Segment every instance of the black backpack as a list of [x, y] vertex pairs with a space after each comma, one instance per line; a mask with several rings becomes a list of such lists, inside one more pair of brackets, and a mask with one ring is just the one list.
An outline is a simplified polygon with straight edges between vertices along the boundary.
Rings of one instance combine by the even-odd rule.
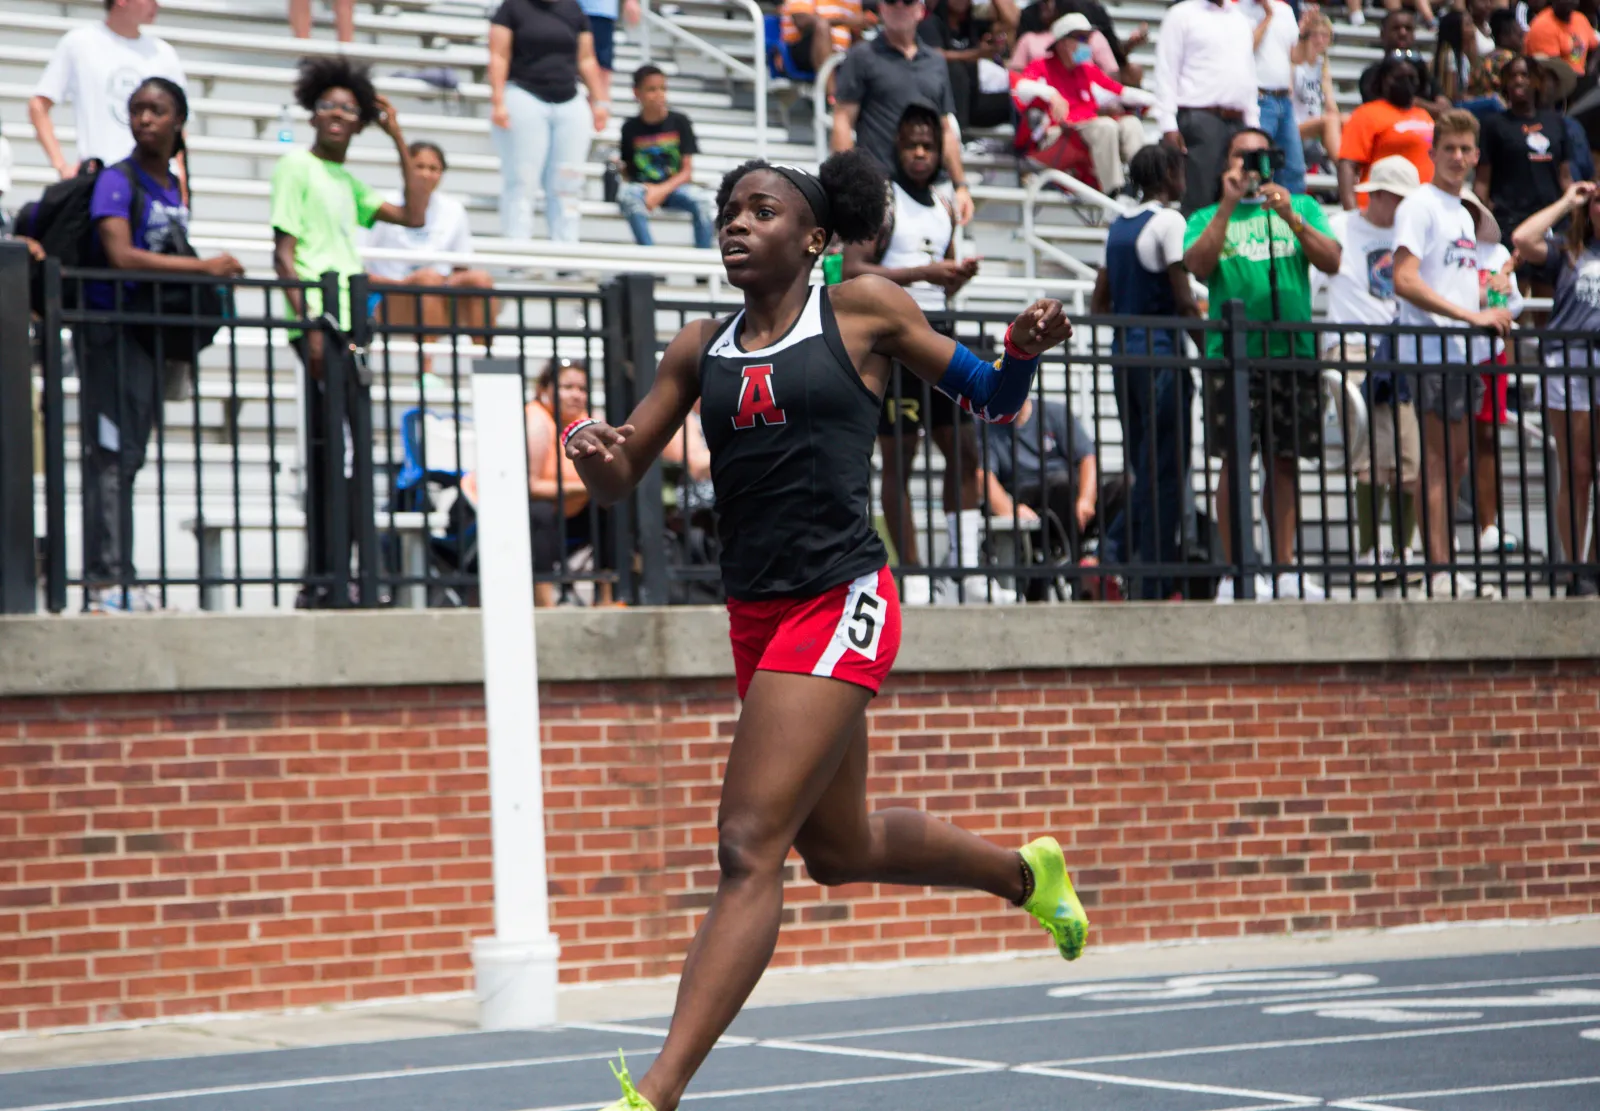
[[[16, 213], [15, 234], [38, 241], [47, 256], [60, 260], [63, 266], [74, 267], [83, 266], [94, 254], [96, 233], [90, 215], [90, 204], [95, 185], [104, 168], [98, 160], [91, 160], [83, 164], [76, 176], [62, 180], [46, 188], [38, 200], [25, 205]], [[36, 265], [33, 269], [30, 282], [30, 305], [33, 312], [42, 316], [44, 309], [43, 268]], [[63, 308], [77, 308], [77, 282], [63, 288]]]

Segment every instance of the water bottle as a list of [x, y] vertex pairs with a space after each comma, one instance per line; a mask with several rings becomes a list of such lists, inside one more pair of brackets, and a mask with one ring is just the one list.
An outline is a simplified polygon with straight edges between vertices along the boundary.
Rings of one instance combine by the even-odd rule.
[[295, 140], [292, 112], [288, 105], [283, 105], [278, 119], [277, 130], [277, 139], [280, 145], [292, 145]]

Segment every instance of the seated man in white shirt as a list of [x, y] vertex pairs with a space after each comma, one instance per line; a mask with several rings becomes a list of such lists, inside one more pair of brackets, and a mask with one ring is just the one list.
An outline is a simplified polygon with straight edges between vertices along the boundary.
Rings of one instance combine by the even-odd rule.
[[[29, 116], [45, 156], [62, 179], [75, 176], [81, 163], [94, 159], [108, 166], [128, 157], [134, 146], [127, 107], [131, 95], [148, 77], [165, 77], [187, 91], [185, 74], [174, 48], [153, 34], [145, 33], [140, 29], [156, 20], [158, 0], [107, 0], [105, 21], [75, 28], [60, 38], [29, 103]], [[64, 102], [73, 104], [76, 135], [76, 157], [68, 160], [61, 148], [51, 118], [53, 106]]]
[[[1457, 109], [1441, 114], [1435, 122], [1432, 151], [1435, 177], [1402, 202], [1396, 212], [1394, 278], [1399, 324], [1430, 328], [1456, 324], [1495, 331], [1502, 339], [1510, 333], [1513, 318], [1506, 308], [1481, 308], [1476, 221], [1459, 196], [1478, 160], [1478, 120], [1468, 112]], [[1421, 499], [1425, 508], [1424, 541], [1428, 563], [1435, 566], [1429, 584], [1432, 596], [1496, 596], [1496, 588], [1445, 568], [1453, 557], [1454, 539], [1450, 508], [1466, 470], [1469, 450], [1468, 414], [1480, 407], [1485, 387], [1481, 375], [1469, 361], [1466, 328], [1459, 336], [1400, 336], [1396, 354], [1399, 363], [1442, 368], [1418, 375], [1417, 405], [1422, 414], [1424, 460]]]
[[427, 198], [426, 218], [421, 228], [406, 228], [396, 224], [378, 223], [367, 233], [367, 248], [404, 251], [420, 258], [421, 266], [393, 259], [371, 259], [366, 266], [374, 288], [385, 294], [376, 318], [386, 325], [404, 328], [424, 327], [428, 333], [417, 338], [420, 343], [435, 334], [462, 329], [483, 329], [491, 325], [497, 314], [493, 298], [465, 293], [455, 296], [442, 294], [412, 295], [398, 293], [405, 287], [449, 287], [462, 290], [488, 290], [494, 281], [486, 271], [470, 268], [460, 261], [442, 262], [437, 258], [442, 254], [471, 255], [473, 248], [467, 214], [461, 202], [437, 189], [448, 166], [442, 150], [431, 142], [419, 141], [409, 145], [413, 171]]

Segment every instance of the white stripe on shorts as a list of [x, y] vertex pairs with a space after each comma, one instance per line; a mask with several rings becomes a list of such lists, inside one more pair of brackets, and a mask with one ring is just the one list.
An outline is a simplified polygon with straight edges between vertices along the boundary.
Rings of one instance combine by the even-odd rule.
[[828, 646], [810, 673], [815, 676], [832, 677], [834, 670], [848, 650], [875, 661], [887, 607], [877, 590], [881, 569], [861, 576], [851, 582], [840, 617]]

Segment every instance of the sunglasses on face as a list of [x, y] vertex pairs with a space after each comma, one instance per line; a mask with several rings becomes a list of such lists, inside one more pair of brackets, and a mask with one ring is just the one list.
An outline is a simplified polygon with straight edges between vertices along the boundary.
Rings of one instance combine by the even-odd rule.
[[316, 112], [331, 115], [336, 115], [351, 120], [358, 120], [360, 116], [360, 110], [359, 106], [324, 100], [318, 100], [314, 106]]

